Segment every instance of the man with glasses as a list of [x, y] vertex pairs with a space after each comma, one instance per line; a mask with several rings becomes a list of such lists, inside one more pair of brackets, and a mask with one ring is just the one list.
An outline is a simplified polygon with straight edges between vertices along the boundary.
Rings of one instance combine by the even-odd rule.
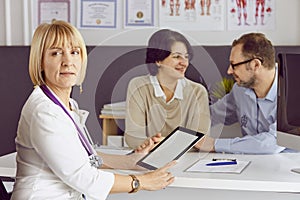
[[275, 65], [275, 51], [271, 42], [266, 38], [264, 34], [258, 33], [248, 33], [233, 41], [230, 57], [230, 64], [227, 71], [228, 74], [233, 76], [236, 82], [233, 87], [230, 93], [225, 96], [214, 104], [210, 106], [212, 126], [219, 124], [230, 125], [235, 123], [239, 123], [241, 128], [242, 137], [230, 138], [219, 138], [215, 139], [211, 137], [206, 137], [195, 146], [204, 151], [211, 151], [233, 153], [269, 154], [278, 153], [284, 150], [284, 147], [281, 147], [276, 144], [276, 117], [277, 95], [277, 68]]

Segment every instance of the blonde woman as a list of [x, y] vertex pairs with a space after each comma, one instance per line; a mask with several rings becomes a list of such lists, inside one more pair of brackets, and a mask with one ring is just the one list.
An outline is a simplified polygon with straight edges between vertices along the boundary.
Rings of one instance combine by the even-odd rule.
[[152, 140], [148, 140], [147, 146], [138, 153], [134, 153], [130, 155], [115, 156], [97, 153], [87, 141], [81, 131], [83, 126], [79, 123], [84, 111], [80, 110], [75, 100], [70, 98], [73, 85], [81, 85], [84, 79], [87, 63], [87, 56], [85, 44], [78, 30], [67, 22], [55, 21], [50, 24], [41, 24], [36, 30], [32, 40], [29, 65], [29, 71], [32, 82], [35, 87], [22, 109], [16, 138], [17, 160], [17, 175], [11, 200], [56, 199], [89, 199], [100, 200], [105, 199], [109, 193], [130, 192], [135, 192], [139, 190], [158, 190], [167, 186], [175, 180], [168, 170], [175, 163], [170, 163], [160, 169], [145, 174], [135, 175], [120, 175], [101, 170], [101, 168], [137, 169], [135, 163], [151, 149], [154, 145]]

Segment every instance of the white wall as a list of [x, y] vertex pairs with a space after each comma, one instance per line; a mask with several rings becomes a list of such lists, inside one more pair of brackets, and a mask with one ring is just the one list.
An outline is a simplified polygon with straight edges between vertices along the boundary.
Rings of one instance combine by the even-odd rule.
[[[32, 33], [31, 12], [31, 6], [37, 0], [0, 0], [0, 45], [29, 45], [31, 40]], [[274, 45], [300, 45], [300, 27], [299, 23], [300, 17], [300, 11], [299, 13], [300, 4], [300, 0], [276, 0], [275, 10], [276, 8], [276, 29], [272, 31], [263, 31], [267, 36], [272, 41]], [[111, 45], [146, 45], [148, 38], [158, 28], [151, 28], [135, 30], [122, 28], [122, 17], [118, 17], [117, 27], [120, 27], [116, 30], [109, 29], [93, 30], [80, 30], [85, 40], [87, 45], [96, 45], [100, 44]], [[229, 31], [181, 31], [196, 41], [191, 43], [202, 45], [230, 45], [233, 40], [245, 32], [239, 31]], [[124, 0], [118, 0], [118, 15], [123, 16], [123, 9]], [[76, 20], [76, 0], [71, 0], [74, 6], [72, 14], [72, 23], [75, 24]], [[158, 4], [156, 3], [155, 13], [157, 23], [158, 18], [157, 16]]]

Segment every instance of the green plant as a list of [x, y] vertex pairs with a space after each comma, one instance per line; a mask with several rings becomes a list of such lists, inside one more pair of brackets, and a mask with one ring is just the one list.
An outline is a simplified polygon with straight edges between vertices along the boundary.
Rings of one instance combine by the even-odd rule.
[[216, 85], [212, 88], [211, 93], [212, 96], [217, 99], [220, 99], [228, 93], [230, 92], [234, 84], [234, 80], [232, 78], [228, 78], [224, 77], [223, 76], [222, 81], [216, 83]]

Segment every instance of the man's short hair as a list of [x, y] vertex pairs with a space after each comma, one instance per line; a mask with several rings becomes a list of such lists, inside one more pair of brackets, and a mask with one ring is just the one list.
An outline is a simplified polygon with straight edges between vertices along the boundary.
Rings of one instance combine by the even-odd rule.
[[258, 58], [262, 60], [263, 64], [263, 66], [269, 69], [271, 69], [275, 67], [275, 49], [272, 44], [270, 40], [269, 41], [263, 33], [249, 33], [241, 36], [240, 38], [233, 41], [232, 46], [233, 47], [237, 45], [242, 44], [242, 54], [246, 57], [250, 59], [251, 58]]

